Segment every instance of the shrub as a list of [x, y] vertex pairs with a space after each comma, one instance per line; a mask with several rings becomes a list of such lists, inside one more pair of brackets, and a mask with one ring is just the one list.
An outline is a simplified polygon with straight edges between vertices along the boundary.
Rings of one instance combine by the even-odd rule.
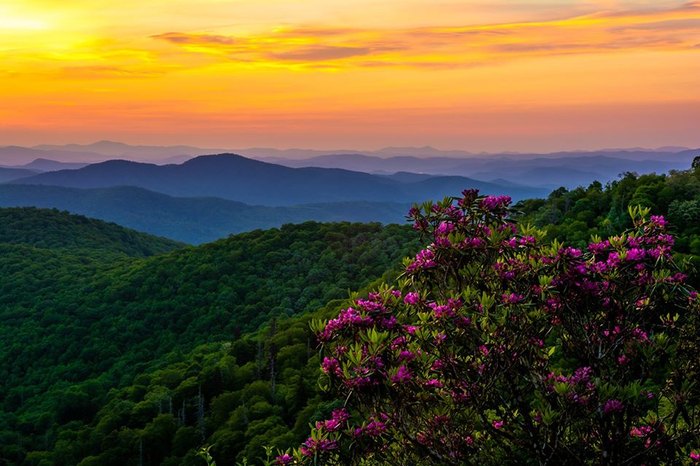
[[295, 451], [278, 456], [276, 464], [649, 464], [696, 462], [700, 421], [698, 386], [698, 294], [683, 283], [685, 276], [671, 258], [672, 237], [665, 232], [666, 221], [642, 208], [630, 208], [634, 229], [606, 240], [595, 237], [586, 250], [543, 243], [544, 232], [512, 222], [508, 196], [481, 196], [471, 189], [462, 196], [409, 211], [415, 226], [429, 244], [407, 264], [396, 288], [385, 285], [329, 321], [312, 324], [323, 349], [321, 385], [345, 402], [327, 421], [317, 422], [308, 440]]

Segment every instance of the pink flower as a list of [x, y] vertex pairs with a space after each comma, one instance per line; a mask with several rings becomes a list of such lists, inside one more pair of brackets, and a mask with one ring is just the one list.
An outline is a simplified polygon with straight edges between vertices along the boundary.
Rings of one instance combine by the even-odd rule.
[[332, 432], [340, 428], [341, 424], [337, 421], [333, 419], [330, 419], [322, 422], [320, 421], [316, 422], [316, 429], [321, 430], [323, 430], [322, 429], [327, 431]]
[[435, 230], [435, 234], [438, 235], [444, 236], [449, 234], [450, 233], [454, 230], [455, 226], [454, 224], [445, 222], [441, 222]]
[[632, 333], [635, 338], [640, 342], [645, 342], [649, 341], [648, 334], [640, 328], [635, 328]]
[[637, 438], [641, 438], [645, 437], [649, 435], [654, 431], [653, 427], [649, 426], [640, 426], [638, 427], [633, 427], [630, 431], [630, 436]]
[[346, 422], [350, 417], [350, 416], [348, 412], [345, 408], [340, 408], [332, 411], [332, 419], [337, 421], [340, 423]]
[[406, 269], [407, 272], [414, 272], [421, 269], [427, 269], [432, 268], [437, 266], [437, 263], [435, 261], [435, 256], [434, 252], [430, 249], [424, 249], [417, 254], [414, 260]]
[[626, 260], [631, 261], [636, 261], [644, 259], [646, 255], [646, 251], [643, 249], [638, 248], [628, 249], [626, 256]]
[[397, 373], [390, 380], [394, 383], [402, 383], [407, 381], [412, 378], [412, 374], [408, 368], [404, 365], [399, 367]]
[[424, 384], [428, 387], [433, 388], [442, 388], [443, 386], [442, 382], [437, 379], [430, 379]]
[[415, 305], [419, 303], [420, 301], [420, 297], [418, 293], [412, 292], [408, 292], [404, 298], [404, 303], [411, 305]]
[[406, 337], [402, 336], [401, 336], [394, 339], [391, 344], [390, 347], [392, 350], [396, 350], [400, 348], [405, 347], [407, 343], [407, 341]]
[[321, 364], [321, 368], [323, 372], [327, 374], [331, 373], [335, 373], [339, 368], [339, 361], [335, 358], [324, 357], [324, 358]]
[[386, 425], [382, 422], [374, 419], [362, 429], [362, 433], [366, 434], [373, 437], [378, 436], [382, 434], [386, 431]]
[[582, 254], [581, 250], [571, 247], [567, 247], [560, 250], [559, 253], [560, 257], [576, 258], [580, 257]]
[[520, 302], [523, 301], [524, 297], [522, 295], [514, 293], [509, 293], [511, 294], [503, 294], [502, 299], [504, 304], [515, 304]]
[[497, 430], [500, 430], [504, 425], [504, 421], [500, 420], [494, 420], [492, 423], [493, 428]]
[[311, 437], [309, 437], [300, 448], [300, 452], [305, 456], [312, 456], [318, 451], [327, 451], [339, 448], [338, 447], [338, 442], [325, 439], [315, 440]]
[[451, 307], [447, 305], [439, 305], [436, 303], [430, 303], [429, 306], [433, 311], [435, 317], [439, 319], [445, 317], [454, 317], [455, 313]]
[[693, 462], [698, 463], [700, 462], [700, 453], [699, 453], [696, 451], [691, 451], [689, 455], [690, 458]]
[[483, 199], [480, 203], [480, 205], [483, 209], [491, 211], [504, 208], [508, 206], [511, 202], [510, 196], [501, 195], [503, 196], [488, 196]]
[[617, 412], [621, 412], [624, 408], [624, 404], [620, 401], [616, 399], [610, 399], [605, 402], [603, 408], [603, 412], [605, 415]]
[[447, 338], [446, 334], [441, 332], [435, 336], [434, 341], [435, 345], [439, 345], [443, 343]]
[[666, 227], [667, 223], [668, 223], [663, 216], [659, 215], [655, 215], [657, 216], [651, 216], [650, 219], [650, 223], [655, 226], [663, 228]]
[[431, 367], [431, 371], [437, 372], [443, 369], [444, 367], [444, 362], [439, 359], [438, 359], [434, 361]]
[[281, 466], [286, 465], [292, 464], [294, 460], [294, 459], [290, 454], [286, 453], [285, 454], [277, 456], [275, 460], [275, 465]]
[[594, 254], [599, 254], [605, 251], [610, 245], [609, 241], [606, 240], [601, 242], [588, 244], [588, 247], [589, 251]]

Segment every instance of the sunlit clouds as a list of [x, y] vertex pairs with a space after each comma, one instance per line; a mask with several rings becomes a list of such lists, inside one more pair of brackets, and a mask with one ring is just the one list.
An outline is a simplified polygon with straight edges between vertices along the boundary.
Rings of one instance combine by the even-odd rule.
[[0, 137], [8, 143], [83, 141], [106, 138], [137, 142], [242, 146], [371, 147], [390, 145], [431, 145], [476, 150], [541, 150], [633, 145], [700, 145], [696, 124], [700, 102], [700, 2], [589, 1], [471, 2], [413, 0], [337, 2], [333, 0], [271, 1], [174, 0], [103, 2], [26, 0], [0, 6], [0, 103]]

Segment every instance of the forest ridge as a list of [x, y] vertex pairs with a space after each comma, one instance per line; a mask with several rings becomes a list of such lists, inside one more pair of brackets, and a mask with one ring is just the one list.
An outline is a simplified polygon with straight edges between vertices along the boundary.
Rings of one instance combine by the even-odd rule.
[[[2, 302], [3, 360], [2, 456], [14, 464], [138, 464], [202, 464], [196, 453], [200, 445], [209, 445], [218, 465], [259, 458], [264, 444], [284, 449], [299, 443], [307, 433], [308, 423], [326, 416], [337, 403], [319, 391], [316, 381], [320, 362], [308, 323], [313, 319], [333, 317], [349, 290], [366, 290], [373, 280], [395, 276], [402, 258], [418, 251], [417, 237], [408, 226], [309, 223], [243, 234], [194, 248], [66, 213], [32, 209], [2, 209]], [[523, 200], [515, 206], [519, 223], [547, 226], [549, 237], [577, 245], [596, 235], [609, 235], [632, 226], [626, 207], [639, 204], [667, 217], [676, 239], [676, 253], [694, 260], [699, 239], [693, 205], [700, 202], [700, 175], [692, 169], [667, 175], [627, 175], [605, 186], [595, 182], [586, 188], [554, 190], [546, 199]]]

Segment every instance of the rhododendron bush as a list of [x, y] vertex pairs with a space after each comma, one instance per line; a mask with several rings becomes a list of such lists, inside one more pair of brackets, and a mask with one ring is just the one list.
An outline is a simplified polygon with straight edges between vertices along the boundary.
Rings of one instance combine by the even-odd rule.
[[667, 233], [665, 220], [639, 208], [631, 209], [635, 229], [605, 240], [596, 237], [585, 251], [558, 244], [543, 244], [544, 232], [514, 223], [509, 198], [502, 196], [479, 196], [476, 191], [465, 191], [461, 197], [410, 210], [414, 224], [429, 244], [410, 261], [395, 287], [386, 285], [354, 303], [329, 322], [315, 322], [313, 328], [322, 347], [322, 386], [336, 395], [343, 405], [313, 427], [310, 438], [297, 450], [277, 457], [277, 464], [609, 464], [691, 464], [700, 460], [700, 420], [698, 384], [698, 300], [670, 255], [674, 238]]

